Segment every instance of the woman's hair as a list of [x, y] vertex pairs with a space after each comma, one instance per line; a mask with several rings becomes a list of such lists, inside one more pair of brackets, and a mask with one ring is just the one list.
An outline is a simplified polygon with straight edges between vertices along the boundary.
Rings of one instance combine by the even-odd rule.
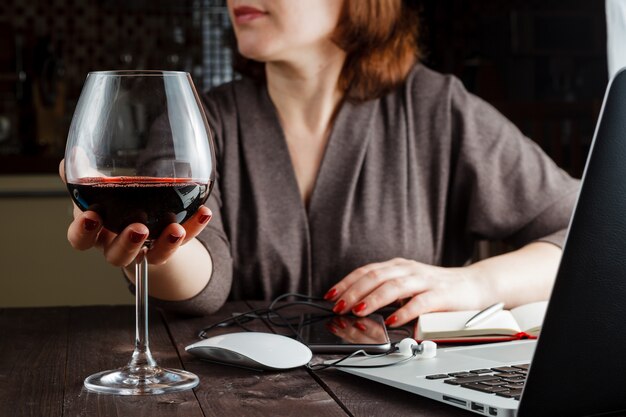
[[408, 0], [345, 0], [341, 17], [333, 39], [337, 45], [347, 53], [346, 61], [339, 79], [340, 87], [344, 89], [348, 99], [364, 100], [379, 97], [403, 83], [408, 73], [420, 55], [417, 42], [418, 28], [418, 18], [415, 7], [410, 7]]
[[[345, 92], [346, 99], [362, 101], [380, 97], [403, 83], [412, 67], [421, 55], [418, 44], [419, 22], [417, 11], [416, 0], [344, 0], [343, 10], [341, 12], [338, 25], [333, 36], [333, 41], [347, 54], [345, 63], [339, 78], [339, 85]], [[235, 53], [234, 69], [238, 72], [258, 80], [264, 79], [264, 64], [244, 57]]]

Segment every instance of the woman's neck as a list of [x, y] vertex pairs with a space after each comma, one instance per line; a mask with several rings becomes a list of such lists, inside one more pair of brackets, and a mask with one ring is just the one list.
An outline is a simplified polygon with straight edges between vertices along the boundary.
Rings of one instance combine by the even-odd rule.
[[266, 71], [268, 91], [277, 111], [289, 151], [295, 175], [304, 205], [307, 206], [311, 196], [331, 130], [332, 121], [343, 95], [338, 86], [338, 80], [346, 57], [342, 50], [329, 48], [327, 53], [307, 59], [301, 56], [296, 60], [266, 63]]
[[266, 74], [269, 94], [278, 112], [284, 128], [295, 128], [308, 131], [315, 136], [322, 135], [328, 131], [336, 110], [343, 96], [343, 92], [338, 88], [338, 81], [345, 59], [344, 52], [335, 47], [329, 49], [323, 58], [317, 57], [310, 59], [303, 59], [296, 63], [290, 62], [270, 62], [266, 64]]

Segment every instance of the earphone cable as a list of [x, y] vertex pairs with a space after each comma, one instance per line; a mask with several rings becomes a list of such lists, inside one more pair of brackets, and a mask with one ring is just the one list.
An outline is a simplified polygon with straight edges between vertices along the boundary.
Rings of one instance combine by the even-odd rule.
[[[332, 313], [332, 309], [311, 301], [293, 301], [277, 306], [275, 305], [280, 301], [289, 297], [293, 297], [316, 301], [323, 301], [324, 299], [320, 297], [309, 296], [297, 293], [285, 293], [272, 300], [268, 307], [254, 309], [244, 312], [214, 323], [201, 329], [198, 334], [198, 337], [203, 339], [207, 338], [207, 333], [211, 330], [217, 327], [224, 327], [236, 324], [243, 329], [247, 331], [252, 331], [243, 324], [255, 319], [261, 319], [266, 320], [271, 324], [278, 327], [288, 327], [296, 339], [301, 340], [297, 329], [293, 327], [292, 321], [297, 320], [301, 320], [301, 315], [293, 316], [286, 316], [280, 313], [281, 310], [298, 305], [303, 305]], [[279, 323], [276, 319], [280, 319]]]
[[315, 371], [324, 370], [330, 368], [354, 368], [369, 369], [393, 366], [409, 361], [417, 356], [417, 352], [415, 351], [409, 356], [407, 356], [397, 361], [391, 363], [371, 365], [341, 365], [341, 363], [360, 354], [369, 358], [384, 357], [396, 352], [397, 348], [392, 351], [376, 355], [367, 354], [364, 350], [359, 350], [335, 361], [330, 363], [323, 363], [313, 364], [309, 363], [305, 366], [310, 370]]

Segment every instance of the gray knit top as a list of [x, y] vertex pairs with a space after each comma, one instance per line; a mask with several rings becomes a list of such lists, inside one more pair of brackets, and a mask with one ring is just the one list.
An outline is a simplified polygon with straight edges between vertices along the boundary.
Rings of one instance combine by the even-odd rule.
[[456, 78], [439, 74], [419, 64], [414, 67], [403, 86], [382, 98], [358, 103], [344, 102], [338, 110], [308, 207], [303, 204], [279, 118], [265, 86], [245, 78], [219, 87], [205, 95], [207, 111], [217, 148], [217, 181], [208, 203], [215, 216], [198, 238], [205, 245], [213, 260], [213, 274], [203, 291], [188, 301], [158, 302], [162, 307], [194, 314], [205, 314], [216, 310], [228, 299], [270, 299], [287, 291], [322, 295], [349, 272], [366, 264], [401, 257], [439, 266], [459, 266], [468, 263], [479, 240], [502, 240], [517, 247], [539, 240], [562, 245], [580, 183], [555, 165], [544, 152], [490, 105], [466, 91]]

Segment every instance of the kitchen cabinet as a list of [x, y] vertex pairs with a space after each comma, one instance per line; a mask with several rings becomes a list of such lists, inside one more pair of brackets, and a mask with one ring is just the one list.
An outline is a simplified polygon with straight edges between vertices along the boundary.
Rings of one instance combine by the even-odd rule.
[[134, 300], [126, 285], [120, 270], [107, 264], [97, 250], [81, 252], [72, 249], [66, 238], [67, 227], [72, 218], [72, 205], [64, 185], [56, 175], [40, 175], [36, 176], [0, 176], [0, 223], [2, 231], [0, 241], [0, 307], [119, 304], [133, 304]]

